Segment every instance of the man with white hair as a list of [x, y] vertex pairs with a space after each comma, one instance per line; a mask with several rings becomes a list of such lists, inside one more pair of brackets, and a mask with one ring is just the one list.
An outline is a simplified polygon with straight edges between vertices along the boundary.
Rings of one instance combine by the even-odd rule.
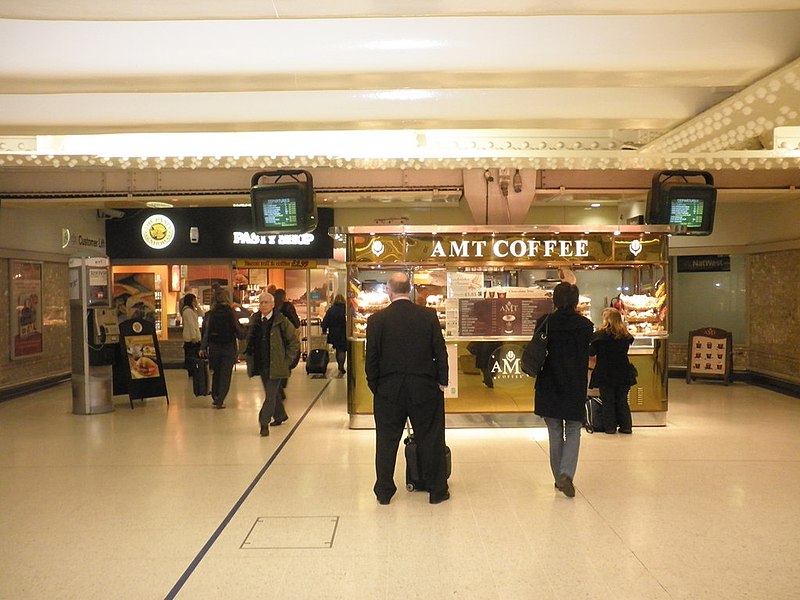
[[250, 375], [260, 375], [265, 392], [265, 399], [259, 413], [260, 436], [269, 436], [270, 424], [279, 425], [288, 419], [280, 394], [282, 380], [289, 377], [292, 359], [299, 351], [299, 342], [295, 333], [295, 327], [281, 312], [275, 309], [275, 300], [271, 293], [264, 292], [259, 297], [259, 311], [252, 315], [245, 354], [252, 356], [254, 368]]

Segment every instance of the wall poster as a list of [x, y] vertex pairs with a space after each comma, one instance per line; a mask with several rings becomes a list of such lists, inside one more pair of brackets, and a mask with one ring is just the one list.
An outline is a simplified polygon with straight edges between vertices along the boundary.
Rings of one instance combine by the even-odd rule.
[[129, 319], [144, 319], [152, 322], [156, 322], [156, 282], [154, 273], [115, 273], [113, 279], [112, 301], [118, 317], [119, 322]]
[[10, 322], [11, 360], [43, 354], [42, 317], [41, 299], [42, 295], [42, 263], [16, 260], [9, 260], [10, 283], [9, 288]]

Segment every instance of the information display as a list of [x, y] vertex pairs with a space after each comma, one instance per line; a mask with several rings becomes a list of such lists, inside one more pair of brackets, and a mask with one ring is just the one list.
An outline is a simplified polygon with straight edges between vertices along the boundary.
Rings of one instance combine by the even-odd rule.
[[284, 197], [271, 199], [261, 205], [262, 215], [262, 223], [267, 226], [271, 226], [281, 228], [294, 228], [298, 226], [298, 214], [297, 201], [295, 198]]
[[675, 225], [683, 225], [689, 228], [698, 228], [703, 226], [705, 200], [697, 198], [676, 198], [671, 201], [670, 214], [670, 224]]

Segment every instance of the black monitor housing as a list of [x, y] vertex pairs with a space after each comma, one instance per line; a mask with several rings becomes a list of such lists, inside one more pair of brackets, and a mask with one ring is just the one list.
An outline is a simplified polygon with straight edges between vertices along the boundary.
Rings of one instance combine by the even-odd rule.
[[[261, 234], [306, 233], [311, 231], [317, 226], [317, 211], [315, 202], [312, 177], [309, 172], [302, 170], [281, 170], [279, 171], [264, 171], [254, 174], [251, 180], [251, 210], [254, 232]], [[259, 181], [266, 176], [274, 178], [273, 182], [263, 184]], [[298, 179], [298, 175], [303, 175], [305, 180]]]
[[[710, 235], [713, 230], [717, 190], [713, 187], [713, 175], [704, 171], [663, 171], [653, 176], [651, 189], [648, 195], [645, 219], [648, 224], [678, 225], [675, 235]], [[690, 183], [688, 177], [703, 177], [706, 183]], [[673, 178], [681, 178], [681, 181], [669, 181]]]

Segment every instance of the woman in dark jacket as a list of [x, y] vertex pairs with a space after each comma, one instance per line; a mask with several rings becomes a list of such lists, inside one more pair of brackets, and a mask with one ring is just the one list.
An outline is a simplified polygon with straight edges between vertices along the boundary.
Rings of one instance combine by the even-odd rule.
[[218, 409], [225, 408], [224, 403], [230, 388], [232, 372], [238, 357], [238, 344], [237, 340], [243, 338], [245, 334], [244, 329], [239, 325], [232, 307], [230, 294], [225, 288], [217, 288], [214, 292], [212, 308], [204, 318], [203, 335], [201, 342], [201, 356], [208, 355], [210, 368], [213, 372], [212, 385], [212, 396], [213, 406]]
[[332, 305], [326, 313], [321, 323], [321, 329], [323, 333], [327, 333], [327, 343], [332, 345], [335, 351], [338, 368], [340, 376], [345, 374], [345, 364], [347, 347], [346, 324], [346, 304], [343, 294], [337, 294], [334, 299]]
[[602, 429], [596, 428], [595, 431], [604, 431], [609, 434], [615, 434], [618, 426], [621, 433], [632, 434], [632, 420], [627, 398], [630, 387], [630, 365], [628, 357], [628, 351], [633, 338], [624, 325], [620, 312], [615, 308], [606, 308], [602, 314], [602, 326], [593, 336], [590, 347], [590, 354], [595, 365], [591, 377], [590, 387], [599, 388], [602, 402]]
[[575, 493], [573, 482], [577, 464], [580, 441], [580, 433], [584, 418], [589, 356], [589, 345], [593, 330], [592, 322], [575, 311], [580, 297], [577, 286], [562, 282], [555, 287], [553, 294], [554, 312], [537, 325], [537, 329], [546, 326], [548, 335], [548, 356], [535, 382], [535, 413], [543, 418], [548, 428], [550, 452], [550, 463], [556, 487], [568, 497], [573, 497]]

